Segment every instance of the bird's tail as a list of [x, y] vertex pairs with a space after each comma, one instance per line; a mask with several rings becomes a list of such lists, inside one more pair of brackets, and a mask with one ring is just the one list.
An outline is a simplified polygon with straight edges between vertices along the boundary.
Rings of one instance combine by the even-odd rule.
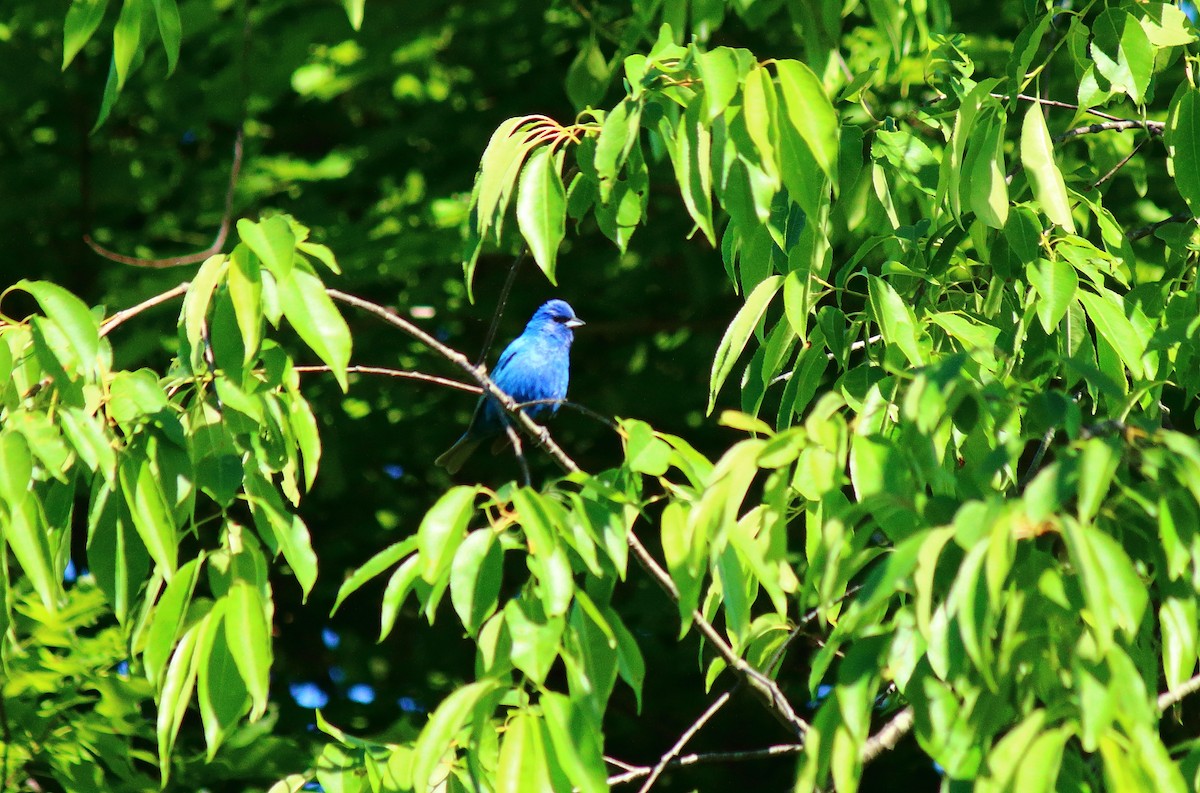
[[467, 459], [481, 443], [481, 438], [471, 437], [469, 433], [465, 433], [445, 452], [435, 460], [435, 464], [443, 467], [451, 474], [457, 473]]

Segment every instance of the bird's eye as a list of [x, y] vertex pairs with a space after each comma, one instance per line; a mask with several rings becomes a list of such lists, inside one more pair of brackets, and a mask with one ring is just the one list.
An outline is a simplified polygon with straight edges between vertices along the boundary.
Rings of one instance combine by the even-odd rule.
[[552, 319], [557, 322], [560, 323], [564, 323], [567, 321], [567, 317], [563, 316], [556, 316]]

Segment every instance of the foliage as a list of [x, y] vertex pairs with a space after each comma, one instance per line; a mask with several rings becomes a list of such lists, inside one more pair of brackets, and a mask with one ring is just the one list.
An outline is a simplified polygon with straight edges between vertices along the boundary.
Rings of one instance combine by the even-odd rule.
[[[931, 788], [1183, 790], [1200, 786], [1200, 755], [1185, 697], [1200, 687], [1200, 542], [1195, 224], [1200, 198], [1194, 7], [1127, 2], [963, 8], [941, 1], [566, 4], [535, 12], [494, 3], [385, 9], [348, 1], [342, 10], [125, 0], [114, 20], [104, 2], [74, 0], [53, 46], [32, 2], [4, 30], [55, 54], [66, 85], [98, 58], [111, 66], [84, 147], [104, 146], [122, 180], [83, 197], [93, 245], [136, 248], [91, 282], [49, 263], [48, 246], [31, 237], [39, 264], [4, 293], [0, 342], [0, 519], [3, 530], [3, 775], [7, 787], [144, 790], [150, 787], [297, 790], [602, 790], [617, 784], [726, 790], [744, 770], [686, 775], [690, 763], [796, 757], [781, 776], [800, 790], [870, 788], [879, 767]], [[542, 276], [571, 299], [602, 341], [578, 343], [572, 397], [618, 420], [545, 433], [520, 414], [525, 450], [478, 467], [480, 484], [455, 484], [429, 466], [465, 421], [468, 400], [402, 385], [440, 371], [513, 405], [465, 355], [461, 326], [417, 321], [473, 299], [490, 308], [525, 249], [541, 273], [519, 273], [511, 314], [538, 302]], [[323, 675], [339, 686], [348, 666], [389, 696], [372, 712], [336, 702], [310, 716], [286, 700], [283, 687]], [[216, 242], [186, 275], [154, 252], [190, 239], [179, 220], [200, 196], [216, 205], [228, 179], [231, 199]], [[121, 135], [214, 141], [238, 127], [234, 165], [207, 163], [199, 176]], [[0, 161], [2, 177], [20, 183], [22, 147], [52, 146], [68, 125], [34, 106]], [[151, 341], [110, 341], [156, 306], [180, 298], [183, 308]], [[746, 717], [689, 759], [684, 748], [727, 707]], [[338, 303], [385, 319], [388, 332], [344, 319]], [[208, 79], [224, 86], [206, 117], [193, 105]], [[347, 39], [304, 47], [336, 19]], [[411, 23], [401, 46], [386, 40], [395, 21]], [[329, 150], [303, 143], [311, 125]], [[152, 83], [146, 63], [174, 77]]]

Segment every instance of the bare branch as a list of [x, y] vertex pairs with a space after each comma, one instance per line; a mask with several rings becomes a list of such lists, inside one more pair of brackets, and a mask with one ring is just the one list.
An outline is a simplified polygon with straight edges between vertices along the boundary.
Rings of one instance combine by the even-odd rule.
[[[795, 755], [803, 751], [803, 744], [779, 744], [755, 750], [687, 754], [676, 758], [668, 763], [668, 767], [681, 767], [709, 763], [750, 761]], [[631, 766], [611, 758], [605, 758], [611, 763], [620, 767], [627, 768], [625, 772], [608, 778], [607, 783], [609, 787], [630, 782], [648, 775], [652, 770], [650, 766]]]
[[1149, 138], [1147, 137], [1139, 141], [1133, 148], [1130, 153], [1114, 166], [1104, 175], [1091, 185], [1090, 189], [1095, 189], [1106, 182], [1110, 179], [1134, 157]]
[[[1062, 109], [1081, 110], [1097, 117], [1112, 121], [1124, 121], [1124, 119], [1090, 108], [1082, 108], [1076, 104], [1047, 99], [1025, 94], [1019, 94], [1015, 97], [1019, 100]], [[1012, 98], [1008, 94], [992, 93], [989, 96], [1005, 100]]]
[[157, 269], [162, 269], [199, 263], [222, 250], [226, 240], [232, 223], [234, 195], [243, 157], [243, 148], [244, 128], [239, 128], [235, 138], [233, 159], [226, 194], [224, 212], [216, 237], [210, 247], [197, 253], [159, 259], [148, 259], [123, 255], [110, 250], [100, 245], [89, 235], [85, 235], [83, 239], [88, 246], [99, 255], [116, 262], [129, 265]]
[[909, 732], [914, 725], [914, 712], [912, 707], [908, 706], [903, 709], [876, 733], [867, 740], [860, 752], [860, 758], [864, 764], [870, 763], [884, 752], [895, 748], [901, 738]]
[[672, 747], [664, 754], [650, 772], [646, 782], [639, 788], [639, 793], [649, 793], [654, 784], [670, 762], [681, 752], [683, 748], [690, 740], [732, 697], [733, 689], [724, 692], [714, 700], [688, 729], [684, 731]]
[[[734, 672], [740, 678], [751, 688], [773, 716], [797, 736], [803, 736], [808, 730], [809, 724], [798, 715], [775, 681], [755, 668], [739, 656], [728, 643], [698, 609], [693, 609], [692, 614], [693, 621], [699, 631]], [[669, 574], [658, 563], [631, 530], [628, 536], [628, 542], [638, 562], [656, 581], [672, 600], [679, 602], [680, 594]]]
[[500, 293], [483, 343], [475, 365], [479, 366], [485, 363], [488, 353], [493, 342], [505, 307], [519, 268], [527, 254], [528, 249], [524, 246], [520, 253], [516, 256], [511, 265]]
[[186, 281], [173, 288], [150, 298], [134, 306], [119, 311], [104, 320], [101, 324], [99, 334], [102, 338], [129, 319], [153, 307], [185, 294], [191, 283]]
[[1133, 241], [1152, 234], [1165, 225], [1176, 223], [1190, 222], [1194, 222], [1195, 218], [1191, 212], [1183, 211], [1175, 214], [1167, 218], [1130, 231], [1126, 236], [1128, 240]]
[[1053, 143], [1060, 143], [1075, 137], [1107, 131], [1137, 129], [1145, 129], [1153, 136], [1162, 136], [1165, 128], [1165, 123], [1156, 121], [1145, 121], [1133, 119], [1116, 120], [1096, 123], [1075, 128], [1068, 130], [1053, 138]]
[[[450, 379], [411, 370], [400, 370], [384, 367], [355, 365], [347, 367], [346, 372], [351, 373], [379, 375], [397, 378], [420, 380], [475, 394], [482, 394], [482, 388]], [[303, 365], [294, 367], [294, 371], [301, 373], [327, 373], [332, 371], [331, 367], [324, 365]]]
[[1160, 712], [1165, 711], [1172, 706], [1178, 703], [1186, 697], [1200, 690], [1200, 675], [1196, 675], [1175, 688], [1164, 692], [1159, 695], [1157, 701], [1157, 705]]
[[581, 404], [565, 400], [548, 398], [546, 399], [538, 399], [520, 403], [515, 406], [516, 409], [522, 409], [532, 406], [546, 404], [555, 404], [575, 410], [606, 425], [612, 429], [617, 430], [618, 426], [615, 421]]

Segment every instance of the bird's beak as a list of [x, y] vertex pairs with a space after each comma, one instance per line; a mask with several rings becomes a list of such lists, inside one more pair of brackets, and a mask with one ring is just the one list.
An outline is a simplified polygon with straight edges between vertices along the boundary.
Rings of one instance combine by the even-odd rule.
[[573, 318], [568, 320], [564, 323], [568, 328], [574, 328], [582, 326], [586, 324], [583, 320], [577, 318]]

